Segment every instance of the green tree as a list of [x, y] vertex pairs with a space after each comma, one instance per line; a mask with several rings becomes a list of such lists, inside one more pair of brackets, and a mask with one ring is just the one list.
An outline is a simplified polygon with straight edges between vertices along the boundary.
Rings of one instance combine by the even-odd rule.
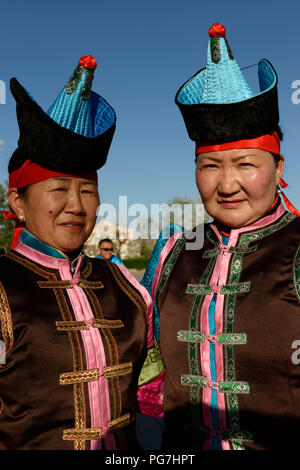
[[8, 182], [5, 180], [4, 184], [0, 184], [0, 252], [2, 248], [6, 252], [10, 250], [14, 229], [14, 222], [4, 219], [2, 210], [10, 210], [9, 205], [6, 198], [8, 187]]

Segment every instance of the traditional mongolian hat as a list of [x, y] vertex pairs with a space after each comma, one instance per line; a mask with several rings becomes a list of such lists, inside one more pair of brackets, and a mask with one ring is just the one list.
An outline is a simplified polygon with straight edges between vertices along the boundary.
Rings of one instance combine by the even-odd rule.
[[[97, 63], [93, 56], [83, 56], [80, 60], [72, 76], [47, 112], [43, 110], [14, 77], [10, 83], [11, 91], [17, 103], [17, 115], [20, 132], [18, 147], [13, 154], [9, 162], [10, 186], [17, 184], [16, 188], [27, 181], [20, 182], [26, 172], [28, 176], [27, 184], [32, 184], [38, 176], [38, 166], [50, 172], [68, 174], [73, 176], [94, 172], [105, 164], [116, 126], [116, 115], [112, 107], [100, 96], [91, 90], [94, 73]], [[23, 175], [14, 173], [24, 166], [27, 168], [30, 163], [31, 167], [22, 171]]]
[[[259, 60], [258, 67], [259, 93], [253, 93], [242, 72], [234, 58], [225, 34], [225, 26], [215, 22], [209, 30], [209, 40], [207, 56], [207, 65], [181, 86], [176, 95], [175, 102], [179, 107], [185, 123], [189, 137], [196, 143], [196, 156], [205, 152], [238, 148], [257, 148], [280, 155], [280, 142], [282, 135], [279, 125], [279, 118], [277, 84], [277, 74], [271, 63], [266, 59]], [[295, 213], [300, 214], [283, 195], [288, 208]], [[281, 179], [281, 187], [287, 187], [286, 183]]]

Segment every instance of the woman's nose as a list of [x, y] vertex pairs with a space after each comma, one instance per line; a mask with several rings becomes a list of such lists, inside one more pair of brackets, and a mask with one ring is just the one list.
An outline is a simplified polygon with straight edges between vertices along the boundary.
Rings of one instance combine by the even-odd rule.
[[221, 194], [228, 195], [233, 194], [239, 191], [240, 190], [240, 186], [237, 172], [233, 169], [227, 169], [220, 173], [220, 175], [218, 185], [218, 192]]
[[67, 203], [65, 209], [68, 212], [72, 212], [78, 214], [80, 214], [84, 212], [83, 206], [81, 198], [81, 193], [77, 191], [70, 191], [68, 195], [68, 198]]

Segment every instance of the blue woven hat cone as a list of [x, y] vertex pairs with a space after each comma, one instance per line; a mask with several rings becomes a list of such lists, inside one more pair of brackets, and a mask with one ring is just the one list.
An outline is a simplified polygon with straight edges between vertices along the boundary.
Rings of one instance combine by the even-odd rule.
[[[178, 98], [183, 103], [205, 103], [222, 104], [238, 102], [248, 99], [254, 96], [254, 95], [233, 56], [225, 35], [225, 29], [222, 25], [214, 24], [210, 29], [209, 33], [211, 37], [209, 41], [207, 55], [207, 65], [205, 70], [199, 75], [193, 78], [187, 85]], [[214, 27], [218, 25], [221, 31], [217, 33], [221, 36], [213, 36], [215, 33]]]
[[278, 127], [279, 119], [277, 88], [277, 76], [275, 70], [268, 60], [262, 59], [258, 64], [258, 75], [260, 90], [256, 95], [251, 89], [233, 56], [225, 34], [225, 26], [215, 22], [209, 31], [210, 38], [207, 55], [207, 65], [199, 71], [185, 83], [181, 86], [176, 95], [175, 100], [182, 114], [190, 138], [197, 142], [221, 142], [246, 138], [252, 138], [272, 131]]
[[96, 61], [93, 56], [83, 56], [79, 61], [78, 65], [70, 79], [66, 85], [61, 91], [56, 99], [47, 112], [48, 115], [61, 126], [83, 136], [90, 137], [94, 137], [102, 133], [114, 124], [115, 120], [115, 114], [111, 107], [100, 97], [91, 92], [92, 83], [95, 69], [97, 65]]

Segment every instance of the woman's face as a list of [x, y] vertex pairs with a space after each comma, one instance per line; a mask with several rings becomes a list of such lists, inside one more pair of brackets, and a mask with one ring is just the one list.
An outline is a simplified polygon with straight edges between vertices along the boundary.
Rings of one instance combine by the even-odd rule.
[[279, 184], [283, 169], [283, 159], [276, 165], [271, 153], [258, 149], [233, 149], [231, 150], [210, 152], [199, 155], [196, 170], [196, 183], [206, 210], [211, 217], [218, 222], [231, 227], [241, 227], [251, 224], [263, 216], [270, 208], [274, 200], [277, 185]]
[[19, 200], [13, 202], [17, 203], [17, 207], [12, 207], [18, 216], [23, 214], [25, 221], [25, 228], [42, 241], [51, 246], [64, 252], [69, 252], [74, 251], [81, 247], [90, 235], [94, 227], [96, 219], [96, 212], [100, 203], [96, 183], [80, 178], [59, 177], [45, 180], [31, 185], [27, 188], [24, 196], [20, 196]]

